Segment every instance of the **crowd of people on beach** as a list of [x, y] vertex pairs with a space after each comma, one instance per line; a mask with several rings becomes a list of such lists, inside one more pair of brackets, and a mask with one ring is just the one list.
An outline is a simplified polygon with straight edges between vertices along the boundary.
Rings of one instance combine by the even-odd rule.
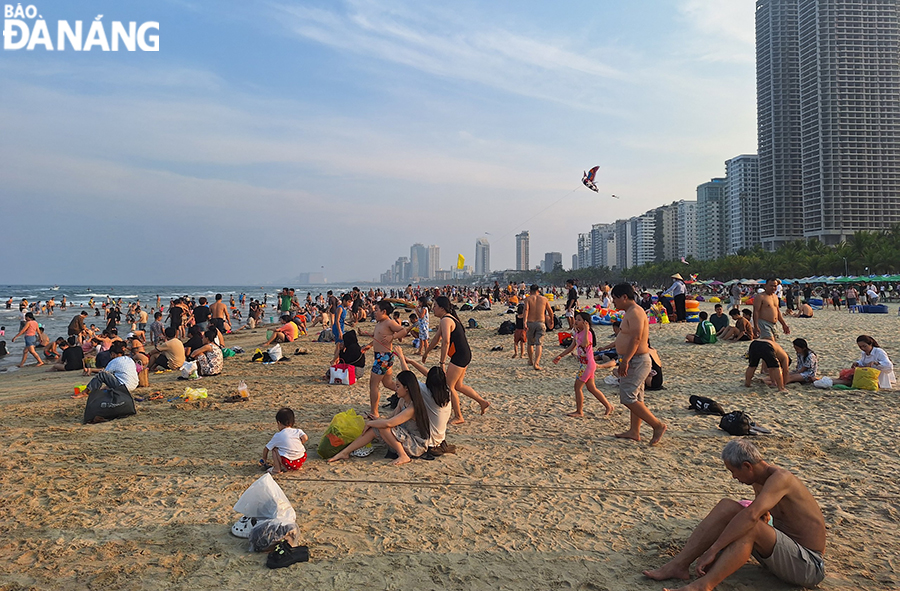
[[[148, 383], [150, 371], [175, 370], [194, 360], [200, 377], [218, 375], [225, 368], [226, 334], [263, 327], [267, 307], [279, 318], [263, 345], [289, 344], [312, 332], [319, 341], [334, 341], [333, 366], [352, 365], [361, 372], [369, 366], [369, 406], [363, 434], [328, 461], [333, 462], [366, 455], [376, 437], [385, 443], [396, 465], [457, 451], [446, 439], [448, 426], [465, 422], [459, 394], [476, 401], [483, 415], [491, 404], [464, 381], [474, 355], [458, 310], [497, 310], [514, 316], [513, 358], [528, 359], [529, 367], [542, 372], [543, 339], [549, 330], [570, 331], [564, 350], [552, 360], [555, 365], [570, 354], [579, 361], [574, 383], [575, 410], [568, 416], [584, 417], [584, 388], [601, 403], [607, 416], [616, 409], [594, 382], [599, 368], [613, 371], [603, 382], [618, 385], [620, 402], [630, 411], [630, 427], [614, 437], [640, 442], [643, 422], [652, 428], [651, 446], [659, 444], [669, 427], [646, 406], [644, 391], [662, 388], [662, 360], [649, 341], [648, 310], [663, 305], [671, 322], [687, 322], [685, 281], [676, 274], [671, 288], [656, 293], [627, 283], [582, 289], [572, 280], [559, 289], [515, 284], [486, 288], [461, 287], [352, 290], [343, 294], [307, 294], [302, 302], [293, 289], [283, 288], [273, 303], [232, 295], [228, 306], [220, 293], [212, 302], [187, 296], [149, 307], [139, 302], [108, 301], [95, 308], [93, 300], [70, 321], [67, 334], [51, 341], [35, 318], [36, 314], [53, 314], [57, 306], [52, 298], [45, 303], [20, 301], [21, 329], [12, 339], [24, 338], [25, 347], [20, 368], [32, 356], [39, 366], [52, 361], [51, 371], [78, 371], [93, 378], [78, 398], [104, 390], [123, 389], [129, 393]], [[700, 525], [679, 554], [661, 568], [644, 572], [653, 579], [689, 579], [689, 566], [696, 560], [699, 579], [686, 588], [711, 588], [742, 565], [752, 554], [784, 581], [813, 586], [824, 576], [824, 527], [818, 506], [804, 486], [790, 472], [766, 463], [751, 442], [739, 439], [727, 445], [721, 457], [734, 478], [755, 488], [755, 501], [722, 500]], [[818, 357], [804, 338], [792, 339], [796, 365], [779, 342], [779, 333], [792, 334], [785, 317], [812, 318], [814, 290], [808, 286], [785, 286], [770, 278], [760, 290], [736, 284], [727, 288], [712, 315], [699, 311], [696, 331], [685, 336], [686, 344], [748, 343], [745, 385], [749, 387], [762, 362], [765, 381], [783, 391], [789, 383], [819, 384]], [[293, 410], [283, 407], [276, 415], [277, 432], [263, 450], [260, 462], [274, 474], [300, 469], [306, 460], [307, 435], [297, 427]], [[877, 368], [880, 388], [892, 388], [895, 381], [891, 359], [872, 336], [860, 335], [856, 341], [862, 355], [828, 385], [850, 385], [858, 367]], [[605, 309], [619, 311], [611, 325], [615, 339], [598, 344], [592, 313], [579, 305], [579, 298], [593, 294]], [[881, 289], [849, 287], [842, 293], [831, 289], [818, 307], [854, 307], [863, 299], [873, 304], [885, 297]], [[390, 414], [381, 417], [381, 388], [392, 393]], [[99, 315], [104, 310], [104, 328], [88, 322]], [[400, 342], [412, 336], [412, 346], [405, 351]], [[740, 308], [749, 295], [753, 307]], [[369, 350], [374, 355], [370, 366], [365, 359]], [[58, 309], [70, 307], [63, 296]], [[438, 322], [432, 334], [432, 315]], [[124, 323], [126, 337], [118, 336]]]

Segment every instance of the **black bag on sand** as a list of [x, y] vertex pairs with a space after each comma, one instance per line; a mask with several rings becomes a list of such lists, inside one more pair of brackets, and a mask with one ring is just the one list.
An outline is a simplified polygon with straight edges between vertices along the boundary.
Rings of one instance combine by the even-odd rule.
[[741, 411], [732, 411], [721, 418], [719, 428], [734, 436], [746, 436], [752, 433], [751, 429], [755, 424], [748, 414]]
[[133, 398], [124, 385], [114, 389], [101, 389], [90, 393], [86, 402], [83, 423], [101, 422], [126, 416], [135, 415], [136, 411]]
[[514, 334], [515, 330], [515, 324], [511, 321], [504, 321], [498, 329], [498, 335], [507, 335]]
[[723, 417], [726, 413], [719, 403], [709, 398], [693, 395], [691, 395], [689, 400], [691, 405], [688, 408], [703, 414], [715, 414]]

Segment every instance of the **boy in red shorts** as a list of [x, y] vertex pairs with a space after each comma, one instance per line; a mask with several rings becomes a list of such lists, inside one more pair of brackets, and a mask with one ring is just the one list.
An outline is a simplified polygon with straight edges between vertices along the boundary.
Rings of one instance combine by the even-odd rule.
[[283, 407], [276, 414], [276, 422], [278, 431], [264, 448], [260, 464], [266, 466], [269, 451], [272, 451], [272, 466], [268, 471], [273, 474], [300, 469], [307, 458], [306, 450], [304, 445], [308, 440], [308, 436], [301, 430], [294, 427], [295, 418], [294, 413], [290, 408]]

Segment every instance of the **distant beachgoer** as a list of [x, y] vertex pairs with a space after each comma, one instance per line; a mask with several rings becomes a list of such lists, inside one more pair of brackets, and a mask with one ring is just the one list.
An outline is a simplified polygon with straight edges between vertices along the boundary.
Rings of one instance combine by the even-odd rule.
[[578, 300], [578, 291], [575, 285], [574, 279], [569, 279], [566, 281], [567, 291], [567, 300], [565, 310], [565, 315], [570, 329], [574, 329], [574, 321]]
[[734, 479], [753, 487], [756, 496], [753, 501], [736, 501], [723, 498], [693, 532], [680, 552], [660, 569], [644, 571], [644, 575], [655, 580], [690, 579], [690, 566], [696, 560], [696, 573], [701, 577], [683, 589], [712, 589], [743, 566], [752, 555], [768, 570], [784, 582], [806, 588], [816, 587], [825, 577], [824, 554], [826, 542], [826, 527], [821, 509], [805, 485], [788, 470], [766, 463], [753, 443], [746, 439], [735, 439], [726, 444], [722, 452], [722, 460]]
[[708, 315], [704, 310], [699, 313], [699, 322], [695, 334], [686, 335], [685, 340], [686, 343], [701, 344], [713, 344], [717, 342], [717, 337], [714, 325], [708, 319]]
[[202, 336], [203, 341], [202, 346], [192, 351], [190, 357], [197, 361], [198, 376], [212, 376], [220, 374], [224, 367], [224, 360], [221, 348], [216, 343], [219, 332], [214, 328], [209, 328]]
[[554, 318], [552, 309], [547, 298], [539, 293], [539, 285], [533, 284], [530, 288], [529, 296], [525, 298], [526, 349], [528, 354], [529, 362], [535, 370], [541, 371], [540, 363], [542, 352], [542, 339], [546, 330], [553, 330]]
[[751, 341], [753, 338], [753, 328], [748, 319], [743, 316], [738, 308], [733, 308], [728, 312], [734, 322], [734, 326], [729, 326], [724, 328], [719, 336], [717, 335], [720, 340], [735, 341]]
[[185, 363], [184, 345], [176, 336], [177, 332], [175, 328], [171, 326], [165, 329], [165, 341], [157, 344], [155, 350], [150, 357], [150, 370], [152, 371], [158, 367], [164, 369], [178, 369]]
[[84, 356], [82, 348], [78, 344], [75, 336], [68, 336], [68, 340], [64, 342], [60, 345], [62, 350], [60, 361], [52, 366], [51, 370], [56, 371], [73, 371], [84, 370]]
[[23, 368], [30, 353], [38, 361], [37, 366], [41, 366], [45, 364], [36, 351], [35, 348], [39, 341], [39, 324], [35, 321], [33, 312], [27, 312], [24, 314], [25, 320], [25, 324], [18, 333], [12, 339], [12, 343], [20, 336], [24, 336], [25, 346], [23, 353], [21, 362], [18, 367]]
[[[215, 294], [215, 301], [210, 307], [210, 313], [211, 315], [210, 324], [216, 328], [223, 335], [227, 333], [231, 328], [227, 306], [222, 300], [222, 294]], [[220, 346], [224, 346], [224, 342], [220, 342]]]
[[720, 335], [726, 327], [730, 326], [729, 316], [724, 313], [724, 309], [722, 303], [717, 303], [714, 307], [714, 315], [709, 316], [709, 320], [715, 328], [717, 335]]
[[594, 357], [594, 334], [592, 329], [590, 315], [585, 312], [578, 312], [575, 316], [574, 326], [575, 330], [571, 344], [565, 351], [554, 358], [553, 363], [558, 364], [561, 359], [574, 351], [580, 365], [574, 385], [576, 408], [574, 412], [567, 414], [571, 417], [583, 417], [584, 396], [582, 391], [585, 386], [606, 409], [605, 416], [612, 414], [614, 407], [596, 386], [594, 378], [597, 366]]
[[790, 328], [786, 323], [780, 310], [780, 303], [778, 298], [775, 294], [778, 284], [778, 280], [770, 277], [766, 281], [763, 293], [758, 293], [754, 296], [753, 309], [754, 318], [753, 323], [754, 329], [760, 338], [774, 340], [778, 338], [775, 328], [776, 322], [780, 323], [786, 335], [790, 335]]
[[675, 281], [662, 295], [672, 296], [674, 303], [676, 322], [686, 322], [686, 306], [685, 302], [686, 294], [686, 287], [683, 278], [678, 272], [670, 277]]
[[123, 386], [131, 393], [139, 386], [139, 379], [134, 361], [125, 355], [125, 341], [115, 341], [111, 346], [109, 350], [111, 358], [104, 368], [84, 368], [84, 375], [89, 375], [93, 373], [99, 374], [89, 382], [86, 390], [71, 397], [80, 398], [88, 396], [93, 392], [97, 392], [105, 386], [110, 389], [114, 389]]
[[266, 346], [276, 343], [282, 343], [293, 342], [299, 335], [299, 327], [291, 319], [289, 315], [286, 314], [280, 317], [281, 326], [273, 331], [272, 336], [265, 343]]
[[523, 303], [517, 305], [514, 332], [513, 354], [512, 358], [524, 358], [525, 354], [525, 348], [527, 340], [527, 332], [525, 326], [525, 304]]

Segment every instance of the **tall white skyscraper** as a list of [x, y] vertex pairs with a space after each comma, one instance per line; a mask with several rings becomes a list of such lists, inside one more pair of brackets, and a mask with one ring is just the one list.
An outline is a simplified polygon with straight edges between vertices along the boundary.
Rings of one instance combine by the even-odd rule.
[[488, 239], [481, 237], [476, 240], [474, 271], [475, 275], [485, 275], [490, 273], [490, 245]]
[[440, 262], [440, 250], [439, 246], [433, 245], [427, 246], [427, 272], [426, 277], [433, 280], [436, 276], [436, 273], [441, 269]]
[[726, 161], [726, 193], [724, 210], [728, 223], [726, 245], [726, 254], [732, 254], [741, 249], [752, 248], [760, 244], [759, 166], [759, 158], [755, 155], [741, 155]]
[[516, 270], [529, 270], [529, 232], [526, 230], [516, 235]]

